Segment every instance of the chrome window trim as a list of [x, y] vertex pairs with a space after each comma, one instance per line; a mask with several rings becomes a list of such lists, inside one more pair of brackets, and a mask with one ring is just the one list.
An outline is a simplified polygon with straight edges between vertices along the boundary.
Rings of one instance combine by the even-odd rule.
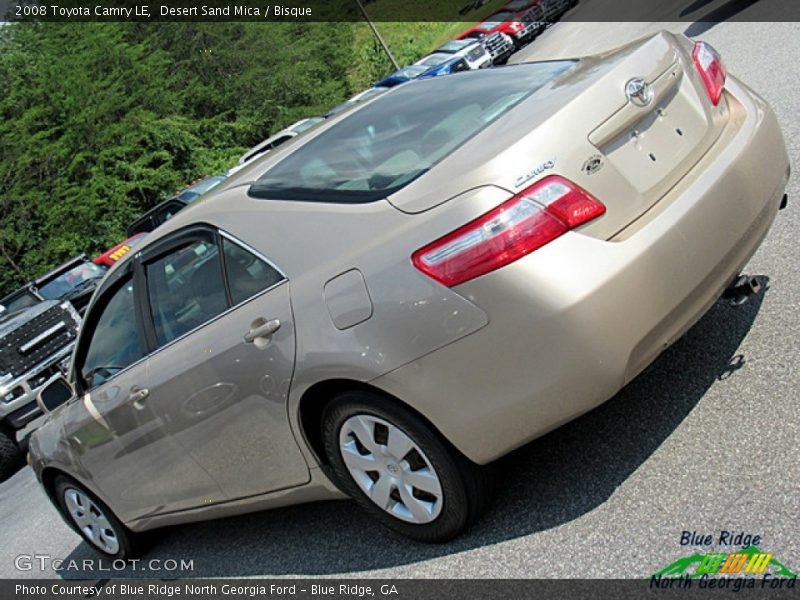
[[[224, 238], [228, 240], [254, 255], [261, 260], [268, 264], [272, 268], [281, 276], [283, 280], [288, 280], [288, 278], [283, 271], [274, 264], [271, 260], [249, 245], [221, 229], [217, 229], [218, 233]], [[249, 298], [242, 303], [249, 301], [251, 299]]]

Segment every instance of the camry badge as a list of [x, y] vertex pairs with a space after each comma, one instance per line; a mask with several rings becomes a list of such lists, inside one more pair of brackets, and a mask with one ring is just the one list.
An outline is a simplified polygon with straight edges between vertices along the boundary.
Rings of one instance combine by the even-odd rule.
[[527, 182], [548, 170], [553, 169], [555, 164], [555, 159], [551, 159], [539, 165], [535, 168], [520, 176], [514, 180], [514, 187], [518, 188]]
[[642, 107], [648, 106], [652, 101], [654, 96], [654, 92], [651, 86], [647, 82], [640, 78], [634, 78], [627, 82], [625, 89], [626, 95], [630, 102], [637, 106]]

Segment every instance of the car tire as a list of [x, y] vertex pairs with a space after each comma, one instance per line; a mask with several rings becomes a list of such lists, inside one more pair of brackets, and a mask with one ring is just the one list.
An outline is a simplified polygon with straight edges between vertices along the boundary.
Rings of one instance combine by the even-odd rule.
[[367, 512], [392, 529], [417, 541], [436, 543], [448, 541], [468, 528], [488, 504], [487, 468], [476, 465], [464, 457], [419, 417], [396, 402], [375, 393], [356, 391], [340, 394], [326, 407], [322, 421], [324, 449], [335, 483]]
[[112, 560], [126, 560], [137, 557], [143, 551], [143, 535], [132, 532], [121, 523], [105, 503], [79, 483], [70, 477], [60, 474], [54, 481], [54, 490], [57, 503], [64, 519], [84, 540], [93, 550]]
[[15, 473], [23, 463], [23, 452], [16, 440], [15, 432], [10, 429], [2, 428], [0, 431], [0, 481], [4, 481]]

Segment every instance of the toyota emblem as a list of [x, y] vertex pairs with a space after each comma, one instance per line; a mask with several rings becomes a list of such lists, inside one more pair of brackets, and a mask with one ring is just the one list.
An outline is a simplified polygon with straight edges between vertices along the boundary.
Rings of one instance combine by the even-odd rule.
[[639, 107], [644, 107], [648, 105], [652, 102], [654, 95], [653, 89], [647, 82], [640, 78], [634, 78], [627, 82], [625, 89], [626, 95], [630, 102]]

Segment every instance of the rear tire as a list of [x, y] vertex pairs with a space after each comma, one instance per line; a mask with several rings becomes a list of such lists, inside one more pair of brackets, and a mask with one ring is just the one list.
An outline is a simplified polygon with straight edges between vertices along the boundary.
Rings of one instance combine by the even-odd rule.
[[460, 534], [472, 524], [488, 503], [488, 488], [485, 468], [471, 463], [447, 443], [420, 418], [396, 402], [375, 393], [363, 392], [346, 392], [336, 397], [326, 408], [322, 422], [324, 448], [336, 483], [366, 511], [391, 529], [418, 541], [434, 543], [445, 542]]
[[133, 532], [123, 525], [103, 502], [78, 482], [66, 475], [58, 475], [53, 483], [58, 506], [68, 524], [76, 531], [93, 550], [112, 560], [126, 560], [137, 557], [143, 550], [143, 537]]
[[23, 453], [16, 440], [16, 436], [14, 431], [3, 427], [0, 431], [0, 481], [3, 481], [12, 476], [23, 464]]

